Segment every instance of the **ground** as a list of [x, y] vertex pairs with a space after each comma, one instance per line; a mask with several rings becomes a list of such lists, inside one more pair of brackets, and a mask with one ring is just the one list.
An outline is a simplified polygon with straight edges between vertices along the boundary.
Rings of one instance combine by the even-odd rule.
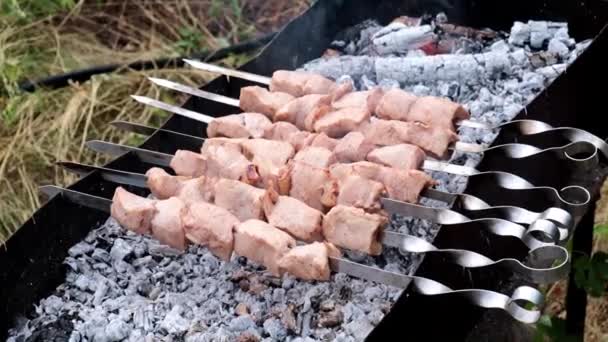
[[[143, 138], [112, 129], [108, 124], [111, 120], [125, 120], [157, 126], [167, 117], [166, 113], [139, 105], [128, 98], [130, 94], [144, 95], [179, 104], [186, 99], [151, 85], [146, 76], [162, 77], [193, 85], [199, 85], [214, 76], [187, 68], [167, 68], [139, 72], [125, 69], [118, 73], [96, 76], [91, 81], [56, 90], [41, 90], [34, 93], [23, 93], [17, 85], [23, 80], [35, 80], [47, 76], [96, 65], [178, 56], [216, 49], [273, 31], [307, 8], [309, 0], [200, 0], [145, 1], [141, 0], [1, 0], [0, 5], [0, 190], [0, 242], [5, 240], [42, 204], [37, 187], [44, 184], [68, 185], [74, 181], [74, 177], [53, 164], [62, 160], [102, 164], [106, 159], [87, 150], [84, 145], [87, 140], [100, 139], [136, 145]], [[585, 341], [608, 341], [608, 301], [602, 297], [589, 299]], [[560, 282], [548, 289], [547, 314], [564, 317], [562, 298], [566, 291], [565, 283]], [[604, 199], [598, 207], [598, 223], [608, 223], [608, 200]], [[253, 55], [238, 55], [226, 58], [222, 63], [232, 66], [241, 64]], [[597, 250], [608, 250], [607, 238], [598, 237], [593, 247]]]

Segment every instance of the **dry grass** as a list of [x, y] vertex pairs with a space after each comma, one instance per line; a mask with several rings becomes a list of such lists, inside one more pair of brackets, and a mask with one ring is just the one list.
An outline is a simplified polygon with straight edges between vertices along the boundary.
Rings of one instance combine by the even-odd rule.
[[[184, 1], [87, 1], [81, 0], [68, 11], [50, 16], [32, 16], [25, 19], [9, 15], [0, 16], [0, 190], [0, 243], [7, 238], [41, 205], [37, 187], [43, 184], [68, 185], [76, 179], [53, 165], [57, 160], [70, 160], [88, 163], [103, 163], [101, 157], [86, 150], [83, 143], [91, 138], [136, 144], [142, 138], [111, 129], [107, 122], [119, 119], [154, 125], [158, 125], [167, 117], [166, 113], [136, 104], [128, 95], [139, 94], [161, 99], [168, 102], [180, 103], [184, 100], [169, 92], [161, 92], [144, 79], [151, 75], [168, 78], [192, 85], [200, 85], [213, 76], [189, 69], [166, 69], [141, 72], [127, 71], [123, 73], [97, 76], [88, 82], [57, 90], [41, 90], [31, 94], [19, 93], [16, 82], [25, 78], [33, 79], [95, 65], [114, 63], [126, 63], [138, 60], [180, 55], [219, 48], [277, 28], [306, 7], [307, 3], [301, 0], [289, 1], [272, 0], [268, 1]], [[226, 63], [240, 63], [246, 58], [229, 58]], [[17, 1], [25, 10], [27, 3]], [[57, 0], [43, 0], [51, 3]]]

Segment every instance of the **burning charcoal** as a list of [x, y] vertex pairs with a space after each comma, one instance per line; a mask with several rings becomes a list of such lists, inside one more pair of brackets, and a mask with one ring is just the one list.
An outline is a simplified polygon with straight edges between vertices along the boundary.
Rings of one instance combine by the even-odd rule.
[[351, 302], [349, 302], [342, 308], [342, 312], [344, 315], [344, 319], [346, 322], [355, 321], [360, 319], [365, 316], [365, 312], [356, 305]]
[[266, 320], [263, 325], [265, 332], [272, 338], [276, 340], [282, 340], [287, 336], [287, 332], [285, 328], [279, 319], [273, 318]]
[[318, 325], [322, 327], [334, 327], [342, 323], [344, 317], [342, 311], [338, 308], [330, 311], [325, 311], [320, 313], [320, 316], [318, 321]]
[[136, 259], [131, 264], [135, 267], [140, 267], [151, 268], [156, 267], [157, 263], [150, 254], [147, 256]]
[[178, 256], [182, 254], [182, 252], [167, 245], [161, 244], [152, 240], [148, 243], [148, 251], [151, 255], [155, 256], [168, 257], [172, 257]]
[[380, 310], [376, 310], [378, 309], [372, 311], [367, 315], [367, 319], [371, 322], [372, 325], [378, 325], [383, 318], [384, 317], [384, 313]]
[[566, 70], [567, 66], [566, 64], [556, 64], [554, 65], [545, 67], [537, 69], [536, 72], [537, 73], [544, 76], [546, 78], [551, 80], [554, 79]]
[[110, 259], [110, 254], [106, 251], [102, 249], [96, 248], [93, 252], [92, 257], [97, 260], [105, 262], [108, 262]]
[[294, 283], [295, 283], [296, 279], [290, 275], [286, 274], [285, 276], [284, 274], [283, 280], [281, 286], [282, 288], [287, 290], [293, 287]]
[[188, 330], [189, 326], [189, 322], [182, 317], [183, 309], [180, 305], [175, 305], [171, 310], [165, 317], [159, 326], [164, 329], [168, 332], [172, 334], [181, 334]]
[[102, 279], [98, 282], [94, 295], [93, 302], [94, 305], [98, 305], [102, 303], [103, 297], [105, 297], [109, 290], [109, 286], [106, 280]]
[[548, 53], [549, 52], [558, 56], [561, 58], [566, 58], [570, 52], [567, 46], [561, 41], [558, 39], [554, 38], [549, 41], [548, 49]]
[[75, 286], [76, 286], [82, 291], [94, 291], [96, 286], [94, 281], [86, 276], [84, 275], [79, 275], [75, 282]]
[[114, 245], [112, 247], [110, 251], [110, 254], [111, 258], [115, 261], [119, 261], [124, 260], [127, 256], [133, 252], [133, 247], [126, 242], [122, 239], [119, 238], [114, 241]]
[[335, 307], [335, 301], [331, 299], [329, 299], [320, 303], [319, 308], [322, 311], [330, 311], [334, 309]]
[[515, 22], [511, 29], [509, 39], [509, 43], [515, 45], [520, 46], [524, 46], [525, 42], [529, 40], [530, 36], [530, 28], [527, 24], [520, 22]]
[[72, 247], [68, 250], [68, 254], [73, 257], [76, 257], [82, 255], [89, 254], [94, 248], [93, 246], [87, 243], [83, 242], [81, 242]]
[[256, 295], [260, 295], [267, 287], [262, 281], [259, 277], [255, 276], [250, 279], [249, 283], [249, 292]]
[[375, 33], [372, 37], [372, 46], [371, 48], [377, 55], [382, 56], [393, 54], [404, 53], [410, 50], [417, 49], [433, 41], [435, 36], [430, 25], [412, 26], [408, 26], [398, 22], [394, 22]]
[[283, 303], [285, 299], [285, 290], [282, 288], [278, 288], [274, 290], [272, 296], [273, 302], [278, 303]]
[[256, 329], [256, 324], [251, 317], [252, 316], [246, 315], [242, 315], [244, 316], [239, 316], [233, 319], [232, 320], [228, 325], [228, 329], [231, 331], [236, 332], [240, 332], [245, 331], [249, 329]]
[[296, 317], [294, 313], [295, 307], [295, 305], [291, 304], [290, 304], [286, 306], [286, 308], [282, 311], [281, 316], [281, 320], [283, 324], [289, 331], [297, 333], [298, 331], [298, 327]]
[[541, 49], [545, 41], [550, 38], [550, 34], [548, 30], [548, 23], [544, 21], [529, 21], [530, 35], [530, 45], [532, 48]]
[[364, 290], [363, 294], [368, 301], [372, 301], [376, 299], [384, 297], [384, 292], [380, 286], [371, 286], [373, 287], [369, 287]]
[[291, 341], [293, 342], [315, 342], [316, 340], [309, 337], [296, 337], [296, 338]]
[[358, 341], [364, 340], [371, 331], [373, 327], [366, 317], [358, 320], [353, 321], [345, 325], [345, 331], [354, 337]]
[[129, 335], [130, 328], [128, 324], [123, 321], [119, 319], [115, 319], [111, 321], [105, 328], [105, 338], [100, 338], [100, 340], [105, 341], [121, 341]]

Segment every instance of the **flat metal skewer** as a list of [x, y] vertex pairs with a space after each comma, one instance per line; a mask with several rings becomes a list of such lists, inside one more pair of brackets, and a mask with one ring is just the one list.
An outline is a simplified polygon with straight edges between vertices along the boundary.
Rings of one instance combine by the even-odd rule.
[[[454, 290], [432, 279], [395, 273], [364, 265], [342, 258], [330, 257], [329, 263], [332, 271], [346, 274], [357, 278], [405, 289], [411, 284], [414, 291], [420, 294], [430, 296], [452, 296], [466, 299], [469, 303], [483, 308], [504, 310], [519, 322], [531, 324], [537, 322], [540, 317], [540, 309], [545, 302], [541, 292], [531, 286], [521, 286], [515, 289], [511, 296], [492, 291], [480, 289], [470, 289]], [[113, 201], [108, 199], [54, 186], [44, 186], [39, 189], [49, 197], [60, 196], [73, 203], [109, 213]], [[529, 309], [520, 302], [531, 304], [534, 309]]]

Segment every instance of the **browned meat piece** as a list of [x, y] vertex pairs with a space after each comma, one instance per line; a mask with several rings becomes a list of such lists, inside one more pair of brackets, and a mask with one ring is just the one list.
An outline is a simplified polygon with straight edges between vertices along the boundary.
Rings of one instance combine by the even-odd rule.
[[418, 100], [418, 96], [400, 89], [393, 88], [385, 92], [383, 96], [380, 99], [375, 110], [375, 114], [380, 118], [390, 120], [413, 121], [408, 118], [408, 114], [413, 104]]
[[187, 211], [183, 217], [183, 221], [186, 238], [194, 243], [206, 246], [217, 257], [224, 260], [229, 261], [232, 253], [234, 244], [233, 229], [240, 223], [238, 219], [228, 211], [218, 206], [202, 202], [190, 203]]
[[321, 225], [323, 213], [294, 198], [286, 196], [281, 196], [271, 189], [266, 192], [264, 199], [264, 211], [269, 224], [288, 233], [297, 239], [308, 242], [322, 240]]
[[370, 116], [370, 112], [366, 108], [360, 107], [352, 107], [348, 108], [345, 108], [330, 112], [320, 117], [314, 124], [314, 132], [322, 132], [333, 138], [341, 138], [348, 133], [357, 129], [365, 122], [369, 120]]
[[337, 182], [331, 176], [328, 170], [324, 168], [320, 168], [293, 161], [290, 165], [291, 187], [289, 195], [305, 203], [312, 208], [325, 212], [327, 208], [331, 207], [335, 205], [338, 189]]
[[339, 140], [328, 137], [325, 133], [318, 133], [320, 134], [315, 134], [313, 139], [310, 144], [310, 146], [315, 147], [321, 147], [325, 148], [329, 150], [333, 150], [337, 145], [339, 142]]
[[269, 88], [273, 92], [284, 92], [292, 95], [296, 97], [300, 97], [311, 94], [329, 94], [336, 87], [335, 82], [317, 74], [303, 72], [282, 70], [278, 70], [273, 73]]
[[140, 234], [148, 234], [151, 230], [151, 222], [156, 213], [155, 200], [144, 198], [131, 193], [121, 187], [117, 187], [112, 200], [111, 211], [111, 215], [119, 224], [125, 228]]
[[292, 123], [298, 128], [302, 130], [312, 131], [313, 125], [315, 120], [331, 110], [330, 105], [331, 97], [328, 95], [307, 95], [305, 96], [299, 97], [289, 102], [278, 110], [275, 115], [275, 121], [286, 121]]
[[459, 104], [452, 101], [446, 98], [427, 96], [420, 98], [411, 106], [407, 115], [407, 121], [415, 121], [424, 123], [427, 125], [441, 127], [452, 130], [455, 130], [454, 124], [458, 121], [470, 118], [470, 113]]
[[235, 253], [263, 265], [275, 276], [281, 276], [282, 272], [279, 268], [278, 262], [291, 248], [295, 246], [296, 241], [288, 234], [274, 227], [263, 221], [252, 219], [243, 222], [236, 226], [234, 237], [234, 249]]
[[310, 280], [329, 281], [331, 272], [329, 264], [329, 257], [340, 257], [341, 253], [333, 244], [325, 242], [313, 242], [313, 243], [294, 247], [279, 260], [279, 268], [284, 272], [292, 275], [301, 280]]
[[376, 146], [366, 139], [363, 133], [359, 132], [350, 132], [340, 139], [334, 150], [333, 150], [337, 160], [343, 163], [348, 163], [362, 161], [366, 159], [368, 153], [373, 150]]
[[175, 197], [158, 201], [156, 203], [157, 214], [152, 218], [151, 225], [152, 235], [162, 243], [180, 250], [185, 250], [186, 246], [186, 242], [182, 218], [187, 209], [183, 202]]
[[170, 163], [170, 167], [174, 170], [177, 175], [191, 177], [197, 177], [203, 175], [207, 172], [207, 162], [205, 158], [200, 154], [191, 151], [185, 150], [177, 150], [175, 154]]
[[153, 167], [146, 172], [147, 179], [146, 183], [152, 194], [158, 199], [166, 199], [173, 196], [176, 196], [182, 188], [182, 183], [190, 177], [178, 176], [174, 176], [167, 173], [163, 168]]
[[279, 92], [270, 92], [265, 88], [257, 86], [242, 87], [240, 91], [239, 104], [241, 109], [246, 112], [251, 112], [263, 114], [273, 121], [275, 112], [280, 108], [295, 98], [293, 96], [287, 93]]
[[272, 123], [265, 115], [257, 113], [241, 113], [239, 114], [228, 115], [213, 120], [207, 127], [207, 136], [211, 138], [216, 137], [243, 138], [258, 138], [262, 137], [264, 130], [272, 124]]
[[305, 147], [297, 153], [293, 159], [296, 161], [320, 168], [326, 168], [333, 164], [337, 162], [333, 152], [325, 148], [319, 147]]
[[393, 120], [387, 120], [375, 119], [368, 123], [361, 126], [358, 130], [364, 134], [368, 140], [376, 145], [384, 146], [401, 144], [402, 143], [413, 144], [420, 147], [427, 153], [436, 158], [444, 158], [450, 145], [458, 140], [458, 136], [453, 132], [447, 129], [439, 127], [430, 127], [415, 123]]
[[375, 113], [378, 104], [384, 93], [381, 88], [376, 88], [367, 91], [363, 91], [351, 92], [346, 94], [338, 99], [334, 99], [332, 103], [332, 108], [335, 109], [353, 108], [354, 107], [367, 108], [370, 113]]
[[263, 159], [269, 162], [276, 167], [281, 167], [285, 165], [289, 159], [293, 157], [295, 152], [294, 147], [288, 142], [263, 139], [250, 139], [248, 140], [244, 140], [241, 144], [245, 156], [255, 164], [257, 160]]
[[241, 222], [249, 219], [263, 219], [263, 198], [266, 191], [239, 181], [226, 179], [221, 179], [217, 181], [215, 188], [215, 204], [227, 210], [237, 217]]
[[379, 198], [385, 194], [385, 188], [382, 183], [355, 175], [350, 175], [341, 181], [339, 185], [339, 193], [336, 204], [361, 208], [369, 212], [378, 212], [383, 209]]
[[386, 217], [380, 215], [367, 213], [362, 209], [340, 205], [338, 205], [331, 209], [324, 219], [323, 224], [323, 233], [327, 241], [337, 246], [366, 253], [372, 255], [379, 255], [382, 251], [381, 236], [384, 225], [388, 222]]
[[397, 200], [413, 203], [417, 203], [420, 193], [427, 187], [435, 184], [432, 178], [425, 173], [418, 170], [403, 170], [386, 167], [370, 162], [358, 162], [350, 164], [336, 164], [330, 167], [331, 176], [339, 180], [340, 184], [348, 177], [354, 174], [364, 178], [371, 179], [383, 184], [390, 198]]
[[375, 149], [367, 155], [367, 160], [379, 164], [403, 170], [416, 169], [420, 169], [426, 156], [423, 150], [417, 146], [409, 144], [399, 144], [397, 145], [387, 146]]
[[274, 123], [265, 130], [263, 137], [264, 139], [286, 141], [290, 141], [291, 136], [301, 131], [296, 127], [296, 126], [289, 122], [284, 121], [280, 121]]

